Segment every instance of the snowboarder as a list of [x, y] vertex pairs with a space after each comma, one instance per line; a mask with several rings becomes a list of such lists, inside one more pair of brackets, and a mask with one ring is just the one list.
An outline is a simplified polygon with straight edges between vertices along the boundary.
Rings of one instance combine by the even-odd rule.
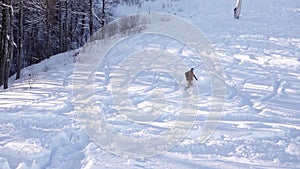
[[189, 71], [185, 72], [185, 74], [187, 82], [187, 88], [192, 86], [193, 82], [192, 84], [193, 81], [193, 77], [194, 78], [197, 80], [198, 80], [193, 71], [193, 69], [192, 67]]

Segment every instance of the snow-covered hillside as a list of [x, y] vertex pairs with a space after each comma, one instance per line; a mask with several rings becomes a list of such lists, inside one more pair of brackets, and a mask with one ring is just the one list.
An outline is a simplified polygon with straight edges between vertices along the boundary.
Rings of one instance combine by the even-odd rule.
[[[194, 25], [206, 35], [215, 49], [223, 68], [226, 85], [226, 98], [218, 127], [208, 140], [202, 141], [199, 137], [209, 115], [211, 96], [211, 78], [206, 71], [205, 64], [199, 60], [196, 54], [179, 41], [168, 37], [155, 34], [138, 34], [122, 41], [112, 48], [100, 63], [94, 63], [98, 68], [95, 73], [95, 78], [84, 76], [78, 67], [85, 53], [97, 47], [97, 43], [93, 43], [86, 48], [57, 55], [36, 65], [23, 69], [21, 80], [15, 81], [11, 78], [11, 88], [0, 92], [0, 169], [47, 168], [83, 168], [88, 169], [95, 168], [236, 168], [299, 168], [300, 164], [300, 16], [300, 3], [296, 0], [261, 0], [243, 1], [240, 20], [233, 19], [233, 11], [236, 1], [214, 0], [168, 0], [166, 1], [143, 1], [138, 5], [129, 7], [121, 4], [114, 10], [117, 17], [137, 13], [162, 12], [180, 17]], [[178, 112], [182, 100], [192, 100], [189, 109], [198, 116], [193, 119], [191, 129], [178, 144], [171, 143], [171, 148], [166, 152], [156, 151], [157, 155], [147, 158], [135, 158], [120, 156], [125, 152], [101, 146], [110, 145], [110, 141], [117, 142], [115, 138], [95, 137], [90, 133], [91, 129], [84, 129], [81, 125], [91, 123], [91, 127], [99, 120], [105, 120], [114, 130], [115, 136], [124, 135], [135, 140], [152, 138], [171, 128], [179, 117]], [[120, 90], [114, 90], [116, 84], [122, 83], [121, 79], [128, 76], [127, 73], [139, 66], [135, 61], [139, 59], [143, 66], [152, 65], [159, 66], [160, 58], [153, 55], [162, 51], [169, 63], [164, 68], [166, 73], [158, 73], [150, 68], [137, 72], [124, 82], [130, 82], [127, 88], [129, 101], [118, 100], [109, 92], [122, 93], [124, 88], [120, 84]], [[127, 148], [134, 152], [145, 152], [144, 148], [164, 146], [154, 144], [173, 140], [165, 137], [163, 141], [158, 140], [143, 146], [120, 141], [116, 148]], [[198, 79], [191, 89], [181, 90], [185, 83], [183, 72], [193, 66]], [[72, 85], [79, 79], [88, 86], [90, 81], [95, 81], [94, 89], [82, 88], [82, 91], [93, 91], [84, 93]], [[175, 67], [171, 55], [176, 55], [186, 63], [187, 67]], [[101, 111], [81, 112], [88, 109], [90, 105], [98, 106]], [[142, 50], [153, 51], [151, 60]], [[125, 110], [126, 114], [121, 113], [116, 110]]]

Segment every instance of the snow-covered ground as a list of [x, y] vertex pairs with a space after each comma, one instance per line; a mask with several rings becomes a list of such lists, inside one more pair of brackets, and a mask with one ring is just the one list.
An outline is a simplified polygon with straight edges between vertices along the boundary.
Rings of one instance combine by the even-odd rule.
[[[0, 169], [51, 168], [86, 168], [210, 168], [300, 168], [300, 25], [300, 2], [296, 0], [243, 0], [241, 16], [239, 20], [233, 20], [233, 11], [236, 1], [214, 0], [167, 0], [165, 1], [144, 1], [139, 5], [129, 7], [121, 5], [115, 10], [116, 16], [123, 16], [129, 14], [158, 11], [181, 17], [201, 30], [211, 42], [223, 66], [226, 88], [226, 98], [218, 127], [207, 141], [198, 140], [208, 117], [212, 90], [210, 77], [205, 66], [197, 56], [181, 42], [171, 38], [154, 34], [140, 34], [130, 37], [114, 46], [99, 64], [94, 78], [84, 76], [78, 66], [82, 61], [81, 55], [89, 51], [81, 49], [57, 55], [36, 65], [26, 68], [22, 71], [23, 79], [15, 81], [11, 78], [11, 88], [0, 92]], [[156, 151], [157, 155], [147, 158], [136, 158], [120, 156], [125, 152], [102, 146], [106, 140], [116, 142], [115, 138], [95, 137], [90, 133], [91, 129], [84, 129], [81, 124], [99, 122], [98, 116], [89, 117], [95, 113], [114, 129], [115, 136], [123, 135], [133, 140], [146, 140], [167, 131], [174, 125], [179, 116], [180, 103], [183, 101], [196, 99], [197, 103], [191, 102], [191, 110], [198, 116], [192, 120], [192, 128], [178, 144], [166, 142], [173, 140], [168, 137], [164, 140], [145, 145], [148, 149], [156, 143], [172, 144], [167, 153]], [[164, 68], [159, 67], [159, 57], [149, 59], [149, 50], [151, 58], [163, 50], [164, 62], [174, 55], [183, 60], [188, 67], [174, 67], [175, 61], [171, 60]], [[192, 88], [183, 91], [184, 83], [184, 72], [190, 67], [194, 67], [198, 80]], [[111, 93], [120, 94], [124, 88], [114, 91], [115, 85], [121, 83], [122, 78], [128, 77], [128, 101], [118, 100]], [[78, 79], [89, 86], [89, 80], [94, 82], [92, 92], [83, 94], [72, 83]], [[141, 145], [128, 143], [128, 149], [134, 152], [146, 152]], [[83, 117], [79, 109], [86, 110], [91, 105], [99, 107], [99, 112], [92, 111]], [[127, 73], [136, 68], [138, 58], [144, 68], [132, 76]], [[93, 49], [98, 43], [94, 43], [87, 49]], [[127, 146], [117, 144], [115, 147], [122, 148]], [[158, 66], [154, 70], [151, 65]], [[91, 91], [83, 88], [82, 91]], [[150, 66], [146, 69], [148, 62]]]

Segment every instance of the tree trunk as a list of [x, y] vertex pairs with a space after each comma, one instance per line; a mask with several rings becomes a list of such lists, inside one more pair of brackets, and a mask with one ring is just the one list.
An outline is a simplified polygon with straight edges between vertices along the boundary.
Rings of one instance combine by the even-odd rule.
[[80, 39], [80, 43], [82, 46], [85, 42], [86, 41], [85, 36], [85, 30], [86, 18], [85, 11], [83, 8], [82, 12], [81, 25], [81, 30], [80, 37], [82, 37], [78, 39]]
[[92, 36], [94, 27], [93, 26], [94, 22], [93, 24], [93, 0], [90, 0], [90, 12], [89, 10], [90, 14], [89, 24], [90, 38]]
[[[5, 6], [1, 6], [2, 16], [2, 24], [1, 22], [2, 27], [0, 29], [1, 29], [0, 34], [1, 41], [0, 42], [0, 49], [1, 47], [0, 53], [0, 57], [1, 55], [0, 60], [0, 86], [2, 86], [4, 82], [4, 68], [5, 54], [5, 50], [6, 34], [6, 8]], [[5, 4], [5, 0], [2, 0], [1, 3]]]
[[50, 5], [49, 0], [46, 0], [46, 31], [47, 29], [46, 34], [47, 34], [46, 37], [46, 57], [43, 58], [49, 58], [50, 56], [50, 45], [51, 35], [50, 20]]
[[19, 5], [20, 10], [19, 15], [19, 50], [17, 62], [17, 72], [16, 79], [19, 79], [20, 77], [22, 67], [23, 61], [22, 63], [23, 57], [23, 0], [20, 0]]
[[102, 0], [102, 10], [101, 23], [101, 27], [103, 27], [105, 23], [105, 14], [106, 16], [105, 7], [105, 0]]
[[[4, 6], [3, 7], [2, 14], [3, 18], [2, 27], [3, 30], [2, 35], [2, 52], [3, 56], [1, 66], [1, 84], [4, 85], [4, 88], [8, 88], [6, 87], [7, 85], [5, 76], [6, 74], [6, 69], [8, 53], [8, 30], [9, 16], [8, 11], [9, 11], [8, 7]], [[3, 3], [6, 4], [7, 4], [7, 0], [3, 0]]]
[[68, 0], [66, 0], [65, 3], [65, 9], [66, 7], [65, 12], [65, 19], [64, 26], [65, 24], [64, 29], [64, 50], [67, 51], [69, 50], [68, 45], [69, 47], [68, 42], [68, 38], [69, 24], [68, 19], [69, 21], [69, 5]]
[[68, 33], [69, 37], [69, 39], [70, 45], [73, 41], [73, 31], [75, 30], [76, 26], [74, 26], [74, 23], [77, 23], [77, 14], [75, 14], [71, 11], [73, 11], [73, 7], [74, 5], [71, 1], [70, 6], [70, 20], [68, 28], [69, 27]]
[[7, 89], [8, 87], [8, 82], [10, 74], [10, 69], [11, 63], [13, 56], [14, 43], [13, 38], [13, 10], [11, 4], [12, 6], [12, 2], [13, 1], [9, 0], [7, 4], [10, 6], [7, 11], [6, 13], [8, 17], [8, 19], [7, 24], [8, 24], [7, 28], [8, 42], [6, 46], [7, 46], [6, 59], [4, 62], [5, 63], [4, 68], [5, 66], [4, 75], [4, 89]]
[[60, 26], [59, 35], [59, 52], [63, 52], [63, 39], [64, 39], [63, 35], [64, 29], [63, 31], [64, 27], [64, 20], [66, 20], [66, 18], [62, 15], [64, 15], [63, 10], [63, 2], [61, 1], [59, 1], [59, 28]]

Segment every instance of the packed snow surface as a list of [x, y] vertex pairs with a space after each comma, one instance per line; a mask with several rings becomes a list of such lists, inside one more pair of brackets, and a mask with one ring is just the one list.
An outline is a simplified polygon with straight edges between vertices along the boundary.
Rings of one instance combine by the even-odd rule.
[[[116, 45], [101, 62], [95, 73], [95, 91], [79, 98], [84, 101], [83, 109], [89, 104], [98, 105], [102, 117], [117, 133], [133, 138], [141, 139], [157, 135], [168, 129], [178, 117], [179, 102], [197, 93], [198, 105], [191, 105], [193, 111], [198, 114], [191, 129], [181, 141], [169, 150], [147, 158], [138, 158], [126, 157], [100, 146], [82, 126], [75, 108], [78, 97], [78, 89], [74, 89], [73, 80], [79, 77], [73, 74], [82, 52], [86, 49], [80, 49], [56, 55], [45, 61], [22, 70], [22, 79], [18, 80], [10, 79], [10, 89], [0, 91], [0, 169], [35, 169], [44, 168], [51, 169], [58, 168], [71, 169], [80, 168], [85, 169], [108, 168], [179, 168], [299, 168], [300, 162], [300, 0], [259, 0], [243, 1], [240, 19], [233, 19], [233, 9], [236, 5], [236, 1], [214, 0], [168, 0], [166, 1], [143, 1], [139, 4], [130, 6], [121, 3], [114, 12], [117, 17], [138, 13], [162, 12], [177, 16], [194, 25], [205, 34], [212, 44], [223, 67], [226, 87], [226, 99], [218, 127], [207, 141], [200, 141], [199, 136], [209, 114], [211, 95], [211, 78], [207, 74], [205, 66], [192, 51], [179, 41], [162, 35], [140, 34], [130, 37]], [[113, 82], [125, 76], [126, 68], [131, 69], [138, 66], [126, 58], [145, 57], [140, 49], [148, 51], [162, 51], [183, 59], [189, 67], [177, 69], [176, 75], [182, 75], [182, 80], [175, 79], [168, 73], [159, 73], [151, 68], [141, 71], [130, 79], [128, 86], [128, 98], [130, 105], [126, 106], [115, 105], [110, 93]], [[185, 86], [184, 73], [193, 66], [199, 81], [194, 81], [194, 86], [185, 90], [180, 89]], [[137, 115], [138, 112], [152, 118], [151, 113], [158, 111], [162, 111], [154, 116], [151, 123], [143, 122], [149, 120]], [[123, 60], [128, 61], [125, 67], [119, 64]], [[115, 110], [126, 110], [127, 115]], [[134, 122], [128, 116], [136, 118]], [[136, 145], [128, 145], [131, 149]], [[147, 61], [153, 63], [156, 59]], [[96, 121], [91, 116], [90, 121]]]

